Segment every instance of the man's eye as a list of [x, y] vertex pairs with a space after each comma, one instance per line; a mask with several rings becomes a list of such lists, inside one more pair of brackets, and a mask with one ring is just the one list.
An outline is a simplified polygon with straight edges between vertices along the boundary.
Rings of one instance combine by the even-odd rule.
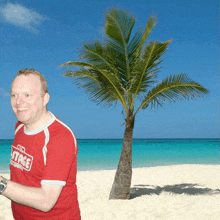
[[25, 94], [26, 97], [30, 97], [30, 94]]
[[13, 94], [11, 94], [12, 99], [13, 98], [17, 97], [17, 95]]

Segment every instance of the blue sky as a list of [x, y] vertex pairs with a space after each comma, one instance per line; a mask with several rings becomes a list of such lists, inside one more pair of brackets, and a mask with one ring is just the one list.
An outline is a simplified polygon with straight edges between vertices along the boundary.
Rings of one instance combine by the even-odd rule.
[[41, 72], [48, 81], [51, 99], [47, 108], [67, 124], [74, 132], [78, 138], [123, 138], [124, 130], [122, 108], [120, 103], [114, 108], [105, 109], [90, 101], [87, 95], [75, 87], [71, 80], [62, 76], [64, 70], [56, 68], [68, 60], [77, 61], [79, 53], [77, 48], [81, 48], [81, 43], [96, 39], [103, 39], [103, 29], [105, 21], [104, 14], [109, 8], [117, 6], [126, 10], [134, 15], [137, 19], [135, 29], [140, 26], [145, 27], [148, 18], [153, 14], [157, 16], [157, 24], [148, 39], [163, 41], [172, 39], [169, 49], [163, 57], [162, 69], [158, 75], [161, 80], [169, 75], [184, 72], [211, 91], [208, 97], [195, 100], [184, 101], [173, 104], [167, 104], [154, 110], [148, 109], [140, 111], [136, 118], [134, 133], [134, 138], [215, 138], [219, 137], [219, 46], [218, 37], [219, 6], [217, 1], [211, 0], [157, 0], [153, 1], [141, 0], [93, 0], [89, 1], [83, 0], [66, 0], [60, 1], [56, 0], [20, 1], [0, 1], [0, 29], [1, 33], [0, 44], [1, 48], [0, 69], [0, 139], [12, 139], [16, 120], [10, 105], [10, 85], [18, 70], [25, 68], [33, 68]]

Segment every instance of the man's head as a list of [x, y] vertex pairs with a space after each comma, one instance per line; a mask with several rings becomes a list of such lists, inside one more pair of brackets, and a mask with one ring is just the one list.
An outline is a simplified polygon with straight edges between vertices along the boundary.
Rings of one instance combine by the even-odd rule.
[[47, 87], [47, 82], [43, 75], [37, 71], [32, 69], [25, 69], [18, 71], [18, 74], [13, 81], [11, 87], [11, 105], [14, 112], [19, 121], [20, 121], [29, 127], [34, 127], [41, 120], [43, 116], [46, 112], [46, 107], [49, 100], [48, 88]]

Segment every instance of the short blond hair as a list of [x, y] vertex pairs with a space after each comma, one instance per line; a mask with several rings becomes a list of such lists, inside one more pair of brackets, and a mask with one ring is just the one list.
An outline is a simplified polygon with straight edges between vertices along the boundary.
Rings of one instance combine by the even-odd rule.
[[17, 73], [18, 77], [19, 75], [23, 75], [27, 76], [31, 74], [39, 76], [41, 84], [41, 88], [43, 93], [48, 93], [48, 88], [47, 81], [43, 75], [39, 72], [38, 71], [33, 69], [29, 69], [25, 68], [26, 69], [19, 70]]

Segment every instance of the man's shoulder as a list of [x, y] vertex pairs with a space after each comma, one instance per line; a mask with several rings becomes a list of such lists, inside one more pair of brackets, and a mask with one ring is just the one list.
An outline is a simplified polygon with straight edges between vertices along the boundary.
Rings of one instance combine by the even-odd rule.
[[54, 121], [51, 125], [51, 126], [48, 127], [50, 133], [54, 135], [65, 135], [66, 137], [70, 136], [75, 138], [75, 135], [70, 127], [68, 126], [58, 118], [55, 115], [55, 119]]
[[[64, 144], [67, 146], [69, 146], [69, 149], [75, 149], [74, 152], [75, 153], [77, 153], [77, 141], [75, 135], [71, 129], [64, 123], [59, 119], [56, 116], [56, 118], [52, 124], [48, 127], [50, 143], [52, 143], [59, 146], [60, 143]], [[67, 147], [66, 148], [67, 150]]]

